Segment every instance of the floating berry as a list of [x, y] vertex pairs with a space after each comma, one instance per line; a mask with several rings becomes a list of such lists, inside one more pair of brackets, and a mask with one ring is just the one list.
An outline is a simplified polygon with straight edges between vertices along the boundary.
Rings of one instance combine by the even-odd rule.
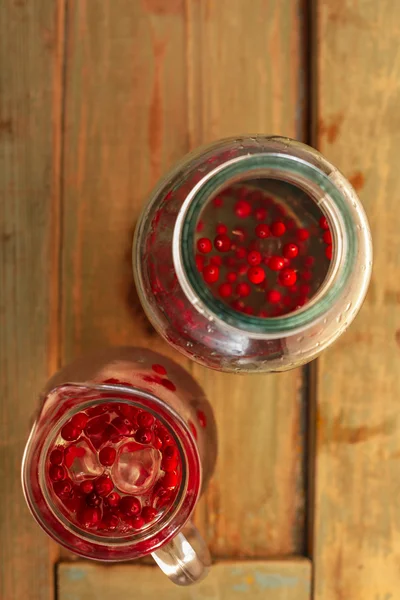
[[92, 481], [90, 480], [85, 480], [80, 483], [80, 489], [83, 494], [87, 495], [93, 492], [94, 486]]
[[327, 244], [332, 244], [332, 235], [330, 231], [328, 230], [326, 231], [325, 231], [322, 237], [323, 237], [323, 241]]
[[112, 531], [114, 531], [117, 527], [119, 523], [119, 516], [113, 513], [109, 513], [105, 515], [104, 514], [101, 525], [106, 529]]
[[197, 254], [195, 258], [196, 266], [198, 271], [201, 272], [202, 272], [205, 264], [205, 260], [203, 256], [198, 254]]
[[107, 496], [105, 500], [108, 506], [114, 508], [118, 507], [119, 504], [121, 499], [120, 495], [116, 492], [112, 492]]
[[255, 266], [260, 264], [261, 262], [261, 253], [256, 250], [253, 250], [248, 253], [247, 257], [247, 261], [250, 265]]
[[277, 290], [271, 290], [267, 292], [266, 297], [267, 301], [272, 304], [275, 304], [280, 302], [281, 298], [281, 293]]
[[224, 283], [220, 285], [218, 289], [218, 292], [221, 297], [226, 298], [232, 295], [232, 286], [228, 283]]
[[325, 216], [322, 216], [319, 220], [319, 224], [321, 228], [325, 230], [329, 229], [329, 225], [327, 220]]
[[293, 243], [288, 243], [283, 246], [283, 256], [288, 259], [292, 259], [296, 257], [299, 253], [299, 249], [297, 245]]
[[57, 496], [61, 498], [61, 499], [69, 497], [72, 491], [72, 484], [70, 480], [69, 479], [65, 479], [65, 480], [55, 482], [53, 485], [53, 489]]
[[267, 214], [267, 210], [264, 208], [259, 208], [255, 210], [254, 215], [256, 219], [257, 220], [262, 221], [266, 218]]
[[214, 206], [218, 208], [222, 206], [223, 204], [223, 197], [221, 196], [216, 196], [213, 200], [213, 202]]
[[254, 315], [254, 309], [250, 306], [245, 306], [243, 310], [244, 314], [250, 315]]
[[304, 228], [299, 228], [296, 233], [298, 241], [305, 241], [310, 238], [310, 234], [308, 230]]
[[114, 487], [113, 481], [107, 476], [103, 475], [98, 478], [94, 483], [94, 488], [98, 495], [103, 497], [109, 495], [107, 494], [111, 493]]
[[87, 495], [86, 502], [87, 505], [93, 507], [97, 507], [101, 506], [102, 502], [102, 500], [100, 496], [94, 491], [93, 491]]
[[92, 529], [97, 528], [101, 518], [101, 513], [99, 508], [86, 507], [81, 511], [79, 512], [77, 518], [79, 523], [83, 528], [88, 529]]
[[249, 285], [245, 282], [240, 282], [242, 283], [237, 284], [236, 289], [236, 293], [241, 297], [246, 297], [250, 295], [251, 289]]
[[308, 270], [301, 272], [301, 279], [304, 281], [308, 282], [312, 280], [312, 272]]
[[200, 220], [197, 225], [196, 228], [196, 232], [200, 233], [204, 228], [204, 222]]
[[62, 481], [65, 478], [66, 474], [64, 467], [60, 465], [51, 465], [49, 469], [49, 475], [50, 479], [54, 482]]
[[299, 287], [299, 291], [301, 295], [306, 296], [310, 293], [311, 289], [311, 286], [308, 284], [301, 284]]
[[85, 428], [89, 418], [87, 414], [83, 412], [82, 412], [75, 414], [71, 419], [70, 423], [75, 427], [76, 427], [81, 430]]
[[237, 278], [237, 273], [233, 272], [228, 272], [226, 277], [228, 282], [235, 282]]
[[326, 257], [330, 260], [332, 259], [332, 245], [327, 245], [325, 249], [325, 253]]
[[179, 482], [179, 477], [176, 471], [172, 471], [165, 474], [161, 481], [161, 485], [166, 489], [171, 490], [176, 488]]
[[139, 530], [140, 529], [145, 526], [145, 520], [140, 516], [136, 516], [131, 519], [130, 523], [133, 529]]
[[61, 430], [61, 436], [64, 440], [69, 441], [74, 441], [78, 439], [81, 434], [82, 430], [76, 427], [70, 422], [69, 421]]
[[49, 459], [51, 464], [56, 465], [61, 465], [63, 461], [64, 455], [63, 450], [61, 449], [55, 448], [50, 454]]
[[266, 224], [260, 224], [256, 226], [255, 231], [256, 235], [258, 238], [263, 239], [268, 238], [271, 234], [269, 226]]
[[235, 256], [239, 259], [244, 259], [247, 253], [245, 248], [241, 247], [235, 251]]
[[276, 237], [280, 237], [283, 236], [286, 231], [286, 227], [284, 223], [281, 221], [275, 221], [271, 226], [271, 230], [272, 234]]
[[203, 254], [211, 252], [212, 248], [212, 243], [210, 239], [206, 238], [200, 238], [197, 242], [197, 250]]
[[286, 268], [281, 271], [280, 272], [278, 278], [279, 282], [282, 286], [289, 287], [293, 286], [296, 283], [297, 277], [296, 273], [294, 269]]
[[218, 224], [216, 228], [216, 230], [217, 234], [221, 235], [222, 234], [226, 234], [228, 229], [226, 225], [224, 224]]
[[304, 258], [304, 263], [306, 267], [310, 267], [314, 266], [315, 262], [315, 258], [312, 256], [308, 256]]
[[251, 213], [251, 205], [247, 201], [241, 200], [235, 204], [235, 214], [240, 218], [244, 218], [248, 217]]
[[218, 266], [218, 267], [222, 265], [222, 258], [219, 256], [212, 256], [210, 259], [210, 264]]
[[135, 439], [138, 443], [143, 444], [150, 444], [153, 438], [153, 434], [151, 430], [147, 428], [141, 427], [136, 431], [136, 432], [134, 436]]
[[231, 241], [229, 237], [225, 234], [221, 234], [216, 236], [214, 240], [214, 246], [218, 252], [228, 252], [231, 248]]
[[112, 466], [115, 461], [116, 455], [116, 451], [113, 447], [109, 446], [105, 446], [107, 447], [103, 447], [99, 453], [99, 459], [100, 463], [104, 466]]
[[276, 271], [283, 269], [285, 265], [284, 260], [282, 257], [278, 256], [273, 256], [268, 259], [268, 266], [271, 270]]
[[145, 522], [146, 523], [153, 521], [156, 517], [158, 513], [157, 509], [153, 507], [149, 506], [147, 506], [142, 509], [142, 511], [141, 515]]
[[257, 266], [253, 266], [248, 270], [247, 275], [247, 276], [251, 283], [255, 284], [259, 284], [263, 282], [265, 279], [265, 273], [262, 267]]
[[214, 283], [218, 281], [219, 275], [219, 270], [218, 266], [213, 265], [209, 265], [204, 267], [203, 272], [203, 277], [206, 283]]
[[124, 496], [119, 503], [119, 510], [124, 514], [129, 516], [133, 516], [138, 515], [141, 509], [141, 505], [140, 501], [136, 498], [132, 496]]
[[149, 428], [150, 427], [154, 424], [155, 420], [154, 416], [151, 413], [144, 411], [139, 414], [139, 415], [137, 419], [138, 425], [141, 427]]

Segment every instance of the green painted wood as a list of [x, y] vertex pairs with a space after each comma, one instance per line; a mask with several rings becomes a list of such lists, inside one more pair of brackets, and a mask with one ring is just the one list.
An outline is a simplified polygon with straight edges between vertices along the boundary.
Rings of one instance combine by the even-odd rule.
[[170, 583], [158, 568], [149, 566], [119, 565], [111, 568], [82, 562], [74, 563], [61, 563], [58, 568], [59, 600], [111, 600], [115, 598], [129, 598], [133, 600], [153, 600], [158, 597], [164, 600], [237, 600], [244, 598], [254, 600], [311, 600], [311, 563], [305, 559], [281, 561], [254, 561], [222, 562], [215, 564], [207, 578], [202, 582], [192, 587], [182, 588]]

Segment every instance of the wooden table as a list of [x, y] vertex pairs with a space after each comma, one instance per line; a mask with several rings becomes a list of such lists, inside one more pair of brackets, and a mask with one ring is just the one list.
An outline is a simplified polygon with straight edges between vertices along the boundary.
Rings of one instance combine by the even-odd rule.
[[[0, 216], [1, 238], [0, 273], [1, 324], [0, 333], [1, 404], [0, 469], [0, 600], [104, 600], [114, 598], [301, 600], [391, 600], [400, 599], [400, 425], [398, 415], [400, 400], [400, 201], [399, 154], [400, 140], [400, 2], [393, 0], [2, 0], [0, 7]], [[371, 288], [361, 313], [346, 335], [313, 366], [281, 375], [240, 377], [214, 373], [187, 362], [172, 351], [154, 332], [139, 307], [132, 279], [130, 251], [133, 228], [147, 193], [171, 164], [196, 145], [235, 133], [260, 132], [288, 135], [314, 144], [351, 179], [367, 209], [375, 243], [375, 265]], [[50, 542], [30, 517], [21, 493], [19, 474], [21, 456], [38, 392], [49, 374], [80, 353], [109, 344], [149, 345], [187, 365], [205, 388], [216, 411], [220, 435], [220, 455], [216, 474], [195, 515], [212, 551], [216, 563], [208, 579], [193, 589], [175, 589], [154, 566], [131, 564], [108, 567], [75, 559]]]

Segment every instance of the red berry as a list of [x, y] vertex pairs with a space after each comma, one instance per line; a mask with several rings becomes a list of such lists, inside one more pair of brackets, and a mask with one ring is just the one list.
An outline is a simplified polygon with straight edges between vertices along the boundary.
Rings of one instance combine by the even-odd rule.
[[220, 234], [215, 237], [214, 242], [214, 246], [218, 252], [228, 252], [231, 248], [231, 241], [229, 237], [225, 234]]
[[103, 433], [111, 417], [107, 414], [103, 414], [89, 420], [85, 428], [85, 433], [88, 437], [92, 437]]
[[238, 274], [239, 276], [244, 275], [247, 273], [248, 269], [249, 268], [247, 264], [242, 264], [244, 265], [240, 265], [238, 269]]
[[78, 513], [78, 521], [80, 525], [86, 529], [90, 529], [97, 528], [101, 518], [101, 513], [99, 508], [90, 507], [86, 507]]
[[145, 522], [146, 523], [153, 521], [156, 517], [158, 513], [157, 509], [150, 506], [147, 506], [142, 509], [142, 511], [141, 515]]
[[262, 239], [268, 238], [270, 235], [270, 230], [268, 225], [266, 224], [260, 224], [256, 226], [255, 230], [256, 236]]
[[243, 310], [244, 314], [250, 315], [254, 315], [254, 309], [250, 306], [245, 306]]
[[315, 258], [312, 256], [308, 256], [304, 258], [304, 263], [306, 267], [312, 267], [315, 263]]
[[154, 424], [155, 420], [155, 417], [150, 413], [144, 411], [139, 415], [137, 420], [140, 427], [150, 427]]
[[102, 526], [104, 526], [104, 528], [108, 530], [113, 531], [117, 528], [119, 522], [119, 518], [116, 514], [112, 513], [108, 513], [103, 516], [102, 522]]
[[143, 528], [145, 524], [145, 520], [140, 516], [136, 516], [131, 519], [130, 523], [133, 529], [139, 530], [139, 529]]
[[248, 217], [251, 213], [251, 206], [247, 201], [241, 200], [235, 204], [235, 214], [240, 218], [244, 218]]
[[161, 449], [163, 444], [162, 440], [158, 437], [156, 436], [153, 441], [153, 445], [155, 449], [159, 450]]
[[281, 299], [281, 293], [277, 290], [271, 290], [267, 292], [266, 297], [267, 301], [273, 304], [279, 303]]
[[76, 427], [81, 430], [85, 428], [89, 418], [87, 414], [83, 412], [82, 412], [75, 414], [71, 419], [70, 423], [75, 427]]
[[224, 283], [219, 286], [218, 291], [219, 295], [224, 298], [231, 296], [232, 292], [232, 286], [228, 283]]
[[311, 289], [311, 286], [308, 284], [301, 284], [299, 287], [300, 294], [304, 296], [306, 296], [310, 293]]
[[176, 470], [178, 465], [178, 461], [179, 459], [177, 455], [170, 457], [163, 455], [163, 458], [161, 464], [161, 469], [166, 472], [171, 472]]
[[278, 256], [273, 256], [269, 258], [268, 262], [268, 266], [271, 270], [276, 271], [278, 271], [284, 268], [284, 260], [282, 257]]
[[222, 258], [219, 256], [212, 256], [210, 259], [210, 264], [212, 265], [221, 266], [222, 264]]
[[141, 505], [140, 501], [136, 498], [131, 496], [125, 496], [120, 499], [119, 505], [119, 510], [124, 514], [130, 516], [134, 516], [139, 514], [141, 509]]
[[267, 215], [267, 210], [264, 208], [260, 208], [256, 209], [254, 214], [256, 219], [257, 220], [261, 221], [265, 219]]
[[70, 422], [69, 422], [62, 428], [60, 433], [61, 433], [62, 438], [67, 441], [73, 441], [78, 439], [82, 432], [82, 430], [76, 427]]
[[136, 432], [134, 436], [135, 440], [139, 443], [144, 444], [150, 444], [153, 438], [153, 434], [151, 430], [147, 428], [141, 427]]
[[329, 229], [329, 225], [327, 220], [325, 216], [322, 216], [319, 220], [319, 224], [321, 228], [325, 230]]
[[152, 370], [161, 375], [166, 375], [167, 373], [167, 371], [164, 366], [163, 366], [159, 364], [153, 364], [152, 366]]
[[301, 272], [301, 279], [304, 281], [308, 282], [312, 280], [312, 272], [308, 270]]
[[200, 410], [197, 411], [197, 416], [201, 427], [205, 428], [207, 424], [207, 420], [206, 416], [204, 412]]
[[205, 260], [203, 256], [199, 254], [196, 254], [195, 259], [197, 270], [201, 273], [203, 269], [205, 264]]
[[305, 241], [309, 238], [310, 234], [308, 230], [304, 228], [299, 228], [297, 231], [297, 237], [299, 241]]
[[226, 234], [228, 229], [226, 225], [222, 224], [218, 224], [216, 228], [217, 235], [218, 234]]
[[93, 491], [87, 495], [86, 502], [87, 505], [93, 507], [97, 507], [101, 506], [102, 502], [102, 500], [98, 494], [94, 491]]
[[64, 460], [65, 464], [68, 468], [71, 467], [76, 457], [83, 457], [85, 453], [85, 449], [74, 445], [69, 445], [65, 450], [64, 456]]
[[115, 508], [119, 505], [121, 499], [120, 495], [116, 492], [112, 492], [107, 496], [105, 500], [108, 506]]
[[96, 491], [98, 495], [104, 497], [111, 493], [114, 487], [114, 484], [112, 480], [107, 476], [100, 476], [96, 481], [95, 479], [94, 486]]
[[250, 265], [255, 266], [260, 264], [261, 262], [261, 253], [256, 250], [253, 250], [248, 253], [247, 257], [247, 261]]
[[271, 229], [272, 233], [274, 236], [279, 237], [283, 236], [286, 231], [286, 227], [284, 223], [281, 221], [276, 221], [271, 225]]
[[213, 199], [213, 203], [215, 207], [221, 207], [223, 204], [223, 197], [219, 196], [217, 196]]
[[115, 461], [116, 457], [116, 451], [113, 447], [108, 446], [104, 447], [103, 447], [99, 453], [99, 460], [102, 465], [107, 466], [112, 466]]
[[197, 250], [203, 254], [211, 252], [212, 248], [212, 243], [210, 239], [206, 238], [200, 238], [197, 242]]
[[60, 465], [51, 465], [49, 469], [49, 475], [50, 479], [54, 482], [61, 481], [65, 478], [66, 474], [64, 467]]
[[332, 235], [330, 231], [328, 230], [329, 231], [325, 231], [323, 235], [323, 240], [327, 245], [332, 244]]
[[234, 309], [241, 312], [244, 308], [244, 304], [243, 301], [237, 300], [235, 300], [231, 305]]
[[290, 287], [296, 283], [297, 277], [295, 270], [288, 268], [286, 268], [281, 271], [280, 272], [278, 278], [280, 284], [286, 287]]
[[199, 233], [204, 229], [204, 222], [200, 220], [197, 225], [196, 228], [196, 232], [200, 232]]
[[241, 247], [236, 250], [235, 255], [238, 259], [241, 259], [245, 257], [247, 253], [245, 248]]
[[218, 266], [213, 265], [209, 265], [204, 267], [203, 272], [203, 277], [206, 283], [214, 283], [218, 281], [219, 275], [219, 270]]
[[56, 465], [61, 465], [63, 461], [64, 455], [63, 450], [58, 448], [54, 448], [50, 454], [49, 459], [51, 464]]
[[55, 482], [53, 485], [53, 489], [57, 496], [63, 499], [69, 497], [72, 491], [72, 484], [70, 480], [69, 479], [65, 479], [65, 480]]
[[174, 383], [168, 379], [163, 379], [161, 382], [162, 385], [167, 389], [171, 391], [176, 391], [176, 387]]
[[91, 480], [85, 480], [80, 483], [80, 489], [82, 493], [86, 495], [91, 493], [92, 492], [94, 488], [93, 483]]
[[297, 245], [293, 243], [289, 243], [284, 245], [283, 250], [283, 256], [288, 259], [290, 259], [294, 258], [298, 255], [299, 251], [299, 249]]
[[251, 291], [250, 285], [245, 282], [240, 282], [236, 287], [236, 293], [241, 297], [246, 297], [250, 295]]
[[237, 273], [233, 272], [228, 272], [226, 277], [228, 282], [235, 282], [237, 278]]
[[330, 260], [332, 259], [332, 245], [327, 245], [325, 249], [325, 253], [326, 257]]
[[262, 267], [256, 266], [254, 266], [249, 269], [247, 273], [247, 276], [251, 283], [255, 284], [259, 284], [263, 282], [265, 278], [265, 273]]
[[165, 489], [171, 490], [176, 488], [179, 482], [179, 477], [176, 471], [172, 471], [165, 474], [161, 481], [161, 486]]

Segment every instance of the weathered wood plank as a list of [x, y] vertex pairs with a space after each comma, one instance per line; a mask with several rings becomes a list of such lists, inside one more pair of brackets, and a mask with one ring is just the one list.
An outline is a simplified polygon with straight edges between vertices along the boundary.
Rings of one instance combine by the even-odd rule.
[[348, 332], [320, 360], [317, 389], [317, 445], [314, 547], [316, 600], [389, 600], [399, 597], [400, 513], [397, 500], [400, 492], [400, 425], [398, 416], [400, 392], [399, 373], [400, 350], [399, 317], [400, 288], [396, 275], [399, 269], [400, 241], [398, 226], [400, 216], [397, 148], [400, 142], [399, 112], [400, 100], [400, 56], [398, 46], [400, 30], [400, 5], [389, 1], [347, 0], [343, 2], [318, 2], [318, 146], [350, 179], [358, 190], [370, 219], [375, 248], [375, 262], [371, 288], [361, 313]]
[[34, 412], [38, 407], [38, 393], [57, 362], [57, 282], [59, 179], [60, 171], [63, 38], [64, 23], [63, 19], [64, 3], [47, 0], [37, 3], [6, 0], [0, 4], [0, 280], [1, 291], [0, 330], [0, 476], [5, 489], [0, 498], [0, 598], [7, 600], [27, 598], [34, 600], [51, 599], [54, 592], [52, 563], [56, 557], [56, 548], [34, 522], [25, 504], [19, 477], [22, 454]]
[[305, 558], [301, 560], [232, 562], [215, 564], [207, 578], [197, 586], [186, 588], [177, 587], [168, 582], [160, 570], [155, 567], [127, 565], [116, 565], [111, 568], [82, 562], [74, 563], [61, 563], [58, 568], [59, 600], [108, 600], [127, 597], [137, 600], [152, 600], [157, 597], [166, 600], [238, 600], [244, 596], [256, 600], [311, 600], [311, 565]]
[[[99, 345], [122, 344], [149, 345], [190, 366], [152, 331], [141, 310], [132, 284], [131, 245], [134, 224], [151, 187], [178, 157], [198, 143], [237, 132], [266, 130], [296, 136], [302, 131], [300, 55], [298, 2], [256, 0], [251, 12], [241, 0], [215, 2], [133, 0], [76, 0], [69, 3], [63, 231], [62, 316], [63, 361]], [[300, 372], [274, 377], [237, 378], [212, 373], [196, 367], [194, 372], [207, 391], [216, 410], [220, 434], [220, 458], [218, 472], [198, 510], [197, 520], [217, 556], [260, 556], [292, 553], [302, 551], [304, 530], [303, 432]], [[253, 406], [250, 412], [246, 400], [250, 397]]]
[[[215, 407], [220, 436], [220, 454], [217, 474], [197, 512], [197, 520], [207, 533], [214, 555], [258, 557], [299, 553], [303, 552], [304, 532], [304, 481], [302, 467], [305, 447], [303, 426], [302, 375], [300, 370], [278, 375], [241, 377], [215, 373], [193, 364], [192, 369], [205, 388]], [[189, 133], [191, 144], [196, 145], [225, 136], [249, 132], [277, 133], [304, 139], [303, 93], [305, 84], [301, 54], [301, 2], [254, 0], [251, 5], [241, 0], [221, 0], [217, 2], [188, 0]]]

